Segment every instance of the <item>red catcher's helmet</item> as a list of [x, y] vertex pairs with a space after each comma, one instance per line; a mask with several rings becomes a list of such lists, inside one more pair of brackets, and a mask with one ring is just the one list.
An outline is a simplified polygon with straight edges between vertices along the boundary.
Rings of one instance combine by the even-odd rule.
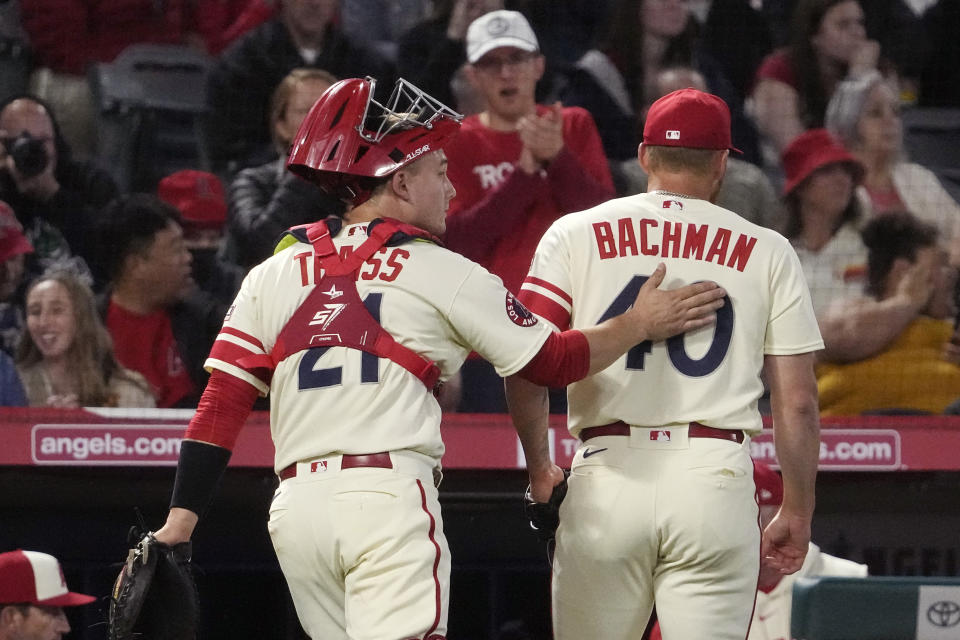
[[375, 79], [368, 77], [342, 80], [333, 85], [322, 94], [299, 127], [287, 163], [287, 168], [295, 174], [317, 185], [332, 195], [359, 204], [368, 198], [378, 179], [388, 176], [426, 153], [440, 149], [458, 130], [463, 116], [425, 93], [404, 79], [399, 78], [385, 106], [374, 99]]

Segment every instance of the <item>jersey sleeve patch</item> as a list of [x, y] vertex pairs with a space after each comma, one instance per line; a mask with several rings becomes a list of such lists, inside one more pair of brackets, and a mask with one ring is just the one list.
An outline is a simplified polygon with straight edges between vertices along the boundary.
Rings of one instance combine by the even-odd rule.
[[508, 316], [513, 323], [522, 327], [527, 327], [535, 325], [538, 321], [536, 316], [527, 309], [513, 294], [508, 291], [505, 300], [505, 309]]
[[560, 330], [566, 330], [569, 326], [572, 303], [572, 299], [567, 293], [548, 282], [538, 278], [528, 276], [522, 285], [519, 297], [520, 302], [528, 307], [530, 311], [543, 318]]

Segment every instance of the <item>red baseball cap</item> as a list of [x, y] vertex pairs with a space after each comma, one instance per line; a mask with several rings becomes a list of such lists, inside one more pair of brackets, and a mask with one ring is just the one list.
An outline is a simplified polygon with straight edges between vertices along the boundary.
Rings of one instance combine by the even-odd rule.
[[157, 190], [157, 197], [178, 209], [186, 226], [205, 228], [221, 228], [226, 221], [227, 207], [223, 186], [219, 178], [212, 173], [196, 170], [182, 170], [160, 179]]
[[20, 254], [32, 253], [35, 249], [23, 233], [22, 225], [16, 217], [12, 209], [5, 203], [0, 200], [0, 262], [4, 262]]
[[766, 464], [760, 462], [754, 461], [754, 479], [756, 487], [756, 493], [757, 501], [760, 506], [780, 506], [783, 501], [783, 483], [780, 475]]
[[823, 127], [808, 130], [796, 136], [783, 151], [782, 157], [785, 179], [783, 190], [784, 195], [789, 194], [808, 178], [814, 171], [829, 165], [839, 163], [850, 166], [855, 182], [859, 183], [865, 171], [859, 160], [849, 153], [839, 140]]
[[25, 603], [42, 606], [75, 606], [88, 604], [94, 601], [96, 597], [68, 591], [61, 566], [54, 556], [44, 553], [19, 549], [0, 554], [0, 604], [14, 604]]
[[671, 92], [655, 101], [648, 111], [644, 126], [643, 143], [649, 145], [721, 150], [728, 149], [743, 153], [731, 145], [731, 116], [727, 105], [720, 97], [692, 88], [687, 88]]

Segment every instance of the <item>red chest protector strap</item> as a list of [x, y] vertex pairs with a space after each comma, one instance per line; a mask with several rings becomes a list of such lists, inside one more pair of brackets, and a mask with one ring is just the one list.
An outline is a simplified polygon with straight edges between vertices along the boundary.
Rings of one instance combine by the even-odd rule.
[[301, 239], [304, 234], [312, 246], [323, 271], [312, 290], [281, 331], [269, 355], [249, 356], [240, 361], [241, 365], [252, 368], [268, 368], [272, 372], [278, 363], [291, 355], [310, 348], [342, 346], [357, 349], [393, 361], [420, 379], [428, 389], [433, 390], [441, 372], [435, 363], [400, 344], [378, 323], [361, 300], [356, 287], [356, 281], [360, 267], [399, 232], [401, 240], [411, 236], [431, 237], [419, 230], [390, 220], [368, 225], [369, 237], [342, 260], [331, 238], [339, 229], [332, 234], [326, 222], [322, 221], [303, 227], [290, 230]]

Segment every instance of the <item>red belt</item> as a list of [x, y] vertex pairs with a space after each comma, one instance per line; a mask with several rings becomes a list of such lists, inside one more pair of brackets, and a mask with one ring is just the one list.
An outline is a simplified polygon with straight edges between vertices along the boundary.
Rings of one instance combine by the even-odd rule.
[[[389, 453], [383, 452], [382, 453], [358, 455], [346, 454], [342, 455], [340, 469], [360, 468], [367, 467], [392, 469], [393, 465]], [[281, 470], [278, 475], [281, 481], [296, 477], [297, 473], [297, 463], [294, 463]]]
[[[690, 422], [688, 428], [688, 438], [713, 438], [733, 441], [739, 443], [744, 442], [744, 435], [742, 431], [738, 430], [723, 429], [707, 426], [697, 422]], [[605, 425], [585, 428], [580, 431], [579, 438], [582, 442], [600, 436], [616, 435], [623, 436], [630, 435], [630, 426], [622, 421], [618, 421]], [[667, 426], [662, 430], [670, 430]]]

